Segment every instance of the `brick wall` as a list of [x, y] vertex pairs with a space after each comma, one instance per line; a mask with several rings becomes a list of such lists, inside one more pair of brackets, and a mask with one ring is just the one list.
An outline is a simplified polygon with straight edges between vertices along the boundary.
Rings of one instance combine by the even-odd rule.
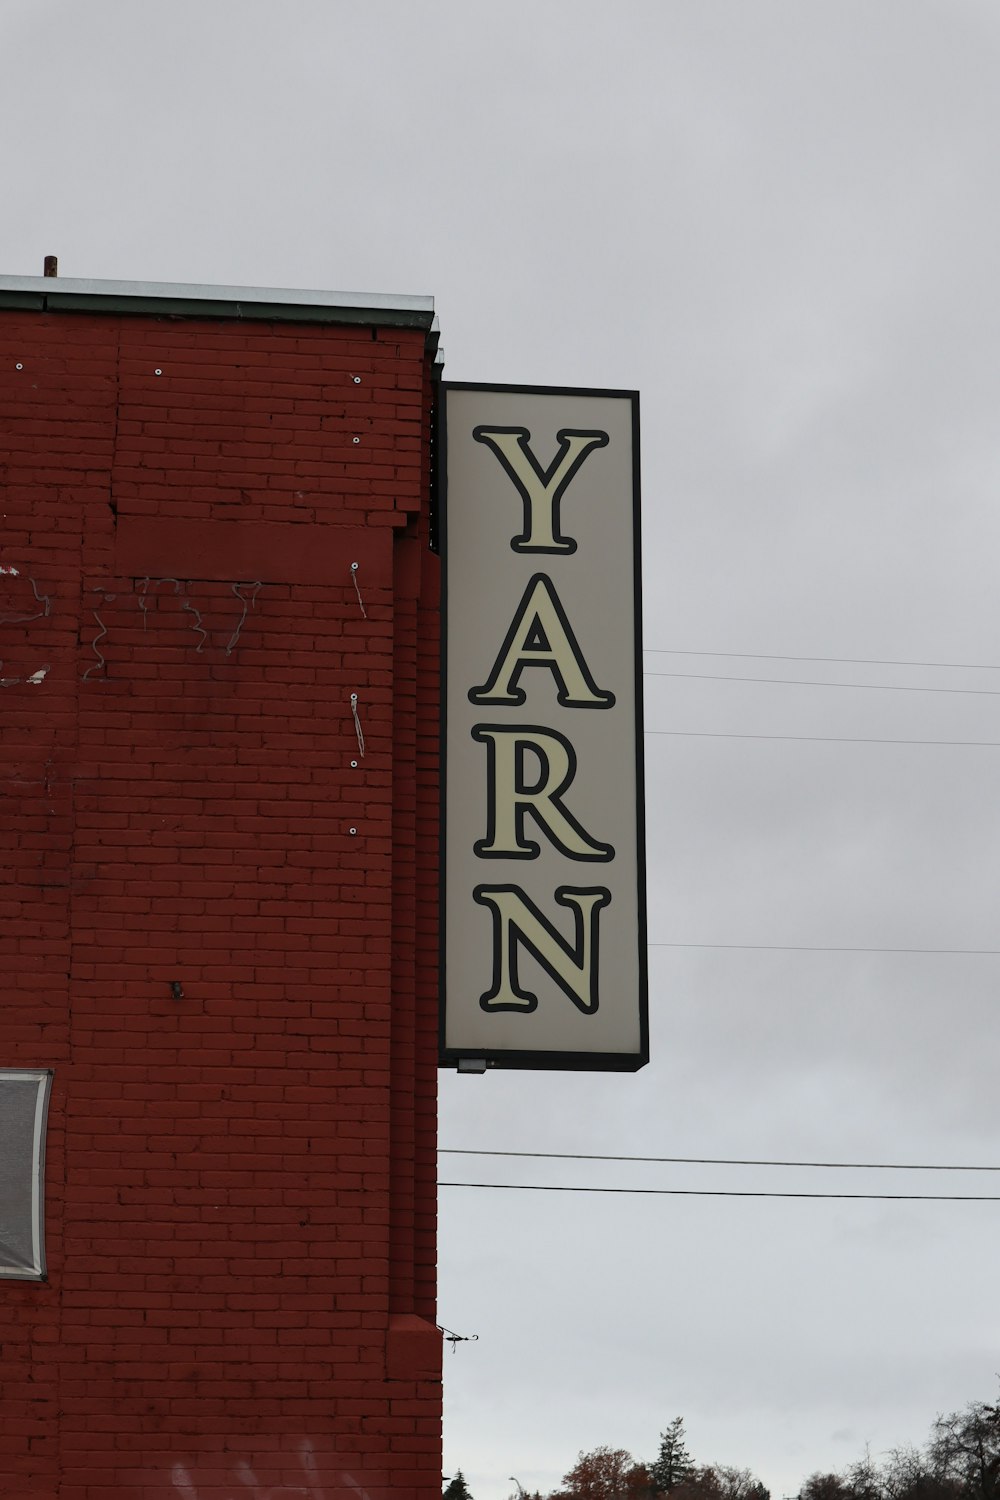
[[0, 1492], [9, 1500], [232, 1500], [422, 1499], [440, 1494], [440, 1345], [435, 1320], [436, 560], [426, 546], [430, 368], [421, 329], [9, 310], [0, 312], [0, 564], [19, 571], [0, 574], [0, 831], [8, 869], [0, 895], [0, 1066], [54, 1067], [46, 1184], [48, 1282], [0, 1282]]

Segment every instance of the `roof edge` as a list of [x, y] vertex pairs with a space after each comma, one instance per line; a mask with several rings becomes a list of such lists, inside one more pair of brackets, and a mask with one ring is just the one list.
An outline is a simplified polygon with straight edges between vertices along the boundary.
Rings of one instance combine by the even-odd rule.
[[40, 310], [99, 311], [162, 315], [354, 323], [375, 323], [437, 331], [433, 297], [424, 296], [172, 283], [140, 282], [29, 276], [0, 276], [0, 307], [30, 307]]

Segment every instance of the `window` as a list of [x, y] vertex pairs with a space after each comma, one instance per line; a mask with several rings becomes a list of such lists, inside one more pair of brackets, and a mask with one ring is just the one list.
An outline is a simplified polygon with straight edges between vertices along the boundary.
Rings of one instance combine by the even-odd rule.
[[44, 1149], [47, 1112], [52, 1075], [51, 1070], [0, 1069], [0, 1277], [34, 1280], [45, 1280], [43, 1207], [44, 1203]]

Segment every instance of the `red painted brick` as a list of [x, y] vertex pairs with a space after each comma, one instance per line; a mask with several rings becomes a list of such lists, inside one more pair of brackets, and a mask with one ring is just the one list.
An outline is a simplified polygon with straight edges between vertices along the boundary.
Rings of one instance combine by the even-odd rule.
[[[1, 560], [21, 573], [0, 578], [4, 688], [0, 780], [6, 883], [0, 895], [0, 1065], [55, 1068], [47, 1150], [47, 1283], [0, 1283], [0, 1492], [17, 1500], [224, 1500], [247, 1464], [263, 1489], [362, 1486], [380, 1500], [427, 1500], [440, 1494], [440, 1348], [435, 1321], [437, 561], [427, 548], [431, 371], [418, 330], [0, 310]], [[361, 604], [335, 542], [355, 535]], [[226, 557], [265, 575], [272, 529], [276, 577], [228, 577]], [[350, 703], [356, 691], [367, 747], [360, 758]], [[328, 573], [311, 553], [330, 536]], [[38, 687], [22, 681], [44, 663], [51, 669]], [[228, 551], [242, 524], [251, 541]]]

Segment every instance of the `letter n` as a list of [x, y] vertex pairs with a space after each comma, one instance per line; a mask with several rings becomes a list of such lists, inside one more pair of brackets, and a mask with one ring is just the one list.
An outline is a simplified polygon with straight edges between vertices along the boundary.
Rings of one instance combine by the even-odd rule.
[[611, 892], [604, 887], [578, 888], [563, 886], [554, 891], [556, 902], [574, 912], [574, 941], [569, 943], [521, 888], [513, 885], [477, 886], [473, 891], [474, 900], [490, 909], [493, 928], [493, 980], [491, 989], [480, 997], [480, 1006], [487, 1011], [535, 1011], [539, 997], [519, 984], [518, 951], [521, 944], [581, 1012], [592, 1015], [599, 1008], [599, 912], [611, 902]]

